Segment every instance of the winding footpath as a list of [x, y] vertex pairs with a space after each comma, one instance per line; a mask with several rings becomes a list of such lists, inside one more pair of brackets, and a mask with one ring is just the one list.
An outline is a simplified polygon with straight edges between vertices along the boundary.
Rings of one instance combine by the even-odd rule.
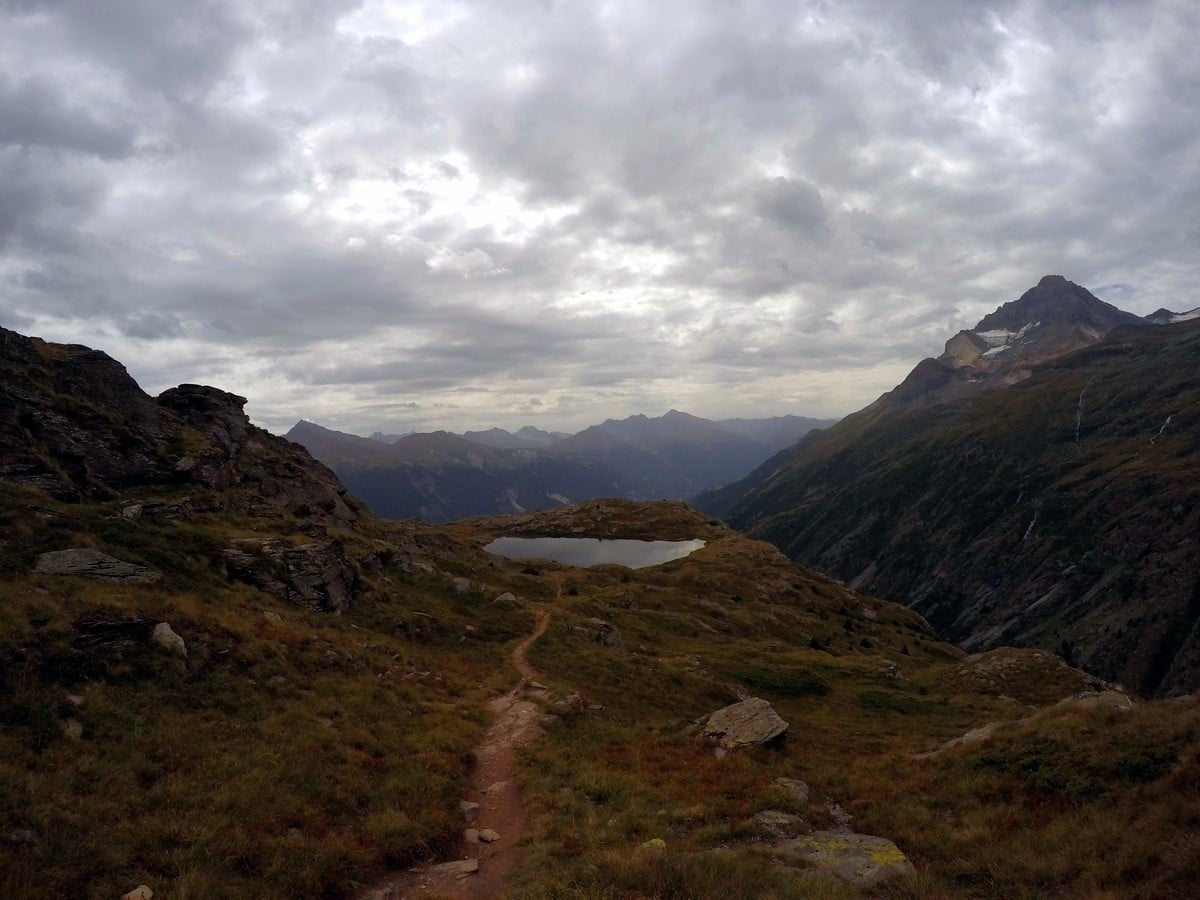
[[521, 677], [515, 687], [488, 702], [495, 718], [474, 752], [477, 761], [467, 801], [478, 804], [477, 815], [465, 827], [494, 840], [469, 840], [465, 830], [456, 861], [415, 867], [393, 875], [360, 895], [360, 900], [412, 900], [435, 897], [456, 900], [499, 897], [506, 882], [521, 860], [519, 842], [524, 829], [525, 809], [514, 776], [516, 749], [533, 741], [540, 733], [541, 709], [526, 696], [528, 687], [539, 675], [526, 659], [529, 648], [545, 632], [550, 616], [546, 609], [535, 609], [535, 630], [514, 648], [511, 659]]

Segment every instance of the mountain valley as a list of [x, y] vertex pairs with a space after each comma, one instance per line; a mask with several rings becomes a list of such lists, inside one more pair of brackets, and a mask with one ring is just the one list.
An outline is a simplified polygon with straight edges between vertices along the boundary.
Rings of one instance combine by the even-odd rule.
[[[105, 354], [0, 334], [0, 534], [0, 892], [3, 896], [356, 897], [392, 892], [416, 863], [452, 865], [454, 895], [526, 897], [1187, 897], [1200, 873], [1200, 704], [1196, 698], [1140, 702], [1041, 650], [1004, 648], [973, 656], [939, 639], [918, 612], [844, 586], [678, 502], [610, 500], [443, 525], [379, 520], [302, 448], [251, 426], [236, 395], [189, 385], [150, 398]], [[489, 555], [482, 548], [500, 535], [705, 541], [693, 554], [655, 567], [582, 567]], [[513, 751], [519, 822], [466, 801], [498, 697], [517, 696], [537, 716], [537, 738]], [[714, 752], [708, 735], [718, 714], [750, 703], [778, 719], [769, 742]], [[520, 828], [503, 875], [488, 835]], [[1181, 337], [1162, 338], [1152, 351], [1166, 368]], [[1096, 350], [1088, 359], [1137, 357], [1137, 348]], [[515, 647], [537, 680], [508, 667]]]

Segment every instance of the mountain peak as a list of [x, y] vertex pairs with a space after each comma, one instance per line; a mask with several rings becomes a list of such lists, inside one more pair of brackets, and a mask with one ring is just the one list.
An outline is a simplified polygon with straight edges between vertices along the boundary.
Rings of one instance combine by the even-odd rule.
[[981, 320], [973, 330], [977, 333], [1002, 330], [1015, 332], [1034, 323], [1046, 326], [1065, 324], [1097, 331], [1094, 340], [1118, 325], [1137, 324], [1142, 321], [1139, 317], [1102, 301], [1085, 288], [1059, 275], [1047, 275], [1017, 299], [1004, 304]]
[[1060, 275], [1044, 275], [1036, 285], [981, 319], [973, 329], [960, 331], [948, 341], [939, 359], [923, 361], [899, 387], [881, 397], [873, 407], [896, 411], [956, 400], [996, 387], [1009, 386], [1030, 376], [1033, 366], [1100, 342], [1105, 336], [1120, 326], [1147, 326], [1147, 320], [1102, 301], [1085, 288]]

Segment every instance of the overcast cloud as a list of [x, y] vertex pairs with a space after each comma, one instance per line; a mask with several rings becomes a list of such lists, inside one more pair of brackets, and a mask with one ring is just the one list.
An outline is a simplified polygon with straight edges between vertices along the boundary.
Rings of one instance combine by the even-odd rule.
[[122, 361], [149, 392], [196, 380], [248, 395], [253, 419], [280, 432], [302, 417], [347, 431], [534, 425], [570, 429], [606, 418], [677, 408], [703, 415], [844, 414], [870, 401], [951, 335], [1052, 272], [1062, 274], [1132, 312], [1200, 306], [1200, 4], [1177, 2], [875, 2], [451, 0], [409, 3], [380, 0], [0, 0], [0, 324], [27, 333], [99, 347]]

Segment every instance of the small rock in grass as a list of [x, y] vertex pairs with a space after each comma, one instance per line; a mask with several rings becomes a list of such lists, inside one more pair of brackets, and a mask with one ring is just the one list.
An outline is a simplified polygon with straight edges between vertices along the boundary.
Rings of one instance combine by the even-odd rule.
[[476, 844], [480, 842], [481, 835], [479, 830], [474, 828], [467, 828], [464, 832], [464, 838], [467, 843], [472, 844]]
[[462, 800], [459, 805], [465, 821], [470, 822], [474, 821], [478, 815], [480, 807], [478, 803], [466, 800]]
[[151, 642], [156, 646], [171, 654], [186, 658], [188, 653], [184, 639], [174, 631], [169, 623], [163, 622], [156, 625], [151, 636]]
[[121, 900], [152, 900], [153, 896], [153, 891], [148, 885], [141, 885], [122, 896]]
[[499, 840], [500, 836], [497, 832], [490, 828], [484, 828], [479, 831], [479, 838], [482, 842], [491, 843]]
[[763, 831], [776, 835], [783, 835], [790, 832], [794, 833], [803, 820], [798, 816], [778, 810], [765, 810], [757, 813], [749, 820], [751, 825]]
[[664, 852], [667, 848], [666, 842], [661, 838], [653, 838], [641, 844], [640, 849], [652, 852]]
[[778, 777], [772, 782], [771, 786], [776, 792], [799, 806], [803, 806], [808, 803], [809, 795], [809, 789], [806, 783], [800, 780], [782, 777]]

